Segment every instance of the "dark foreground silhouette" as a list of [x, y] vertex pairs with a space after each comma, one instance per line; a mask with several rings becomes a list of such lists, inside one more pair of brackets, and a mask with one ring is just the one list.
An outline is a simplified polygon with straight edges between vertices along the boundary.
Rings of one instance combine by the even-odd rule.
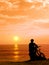
[[31, 39], [31, 42], [29, 44], [29, 54], [31, 62], [33, 60], [46, 60], [46, 59], [45, 55], [41, 52], [38, 45], [34, 43], [34, 39]]

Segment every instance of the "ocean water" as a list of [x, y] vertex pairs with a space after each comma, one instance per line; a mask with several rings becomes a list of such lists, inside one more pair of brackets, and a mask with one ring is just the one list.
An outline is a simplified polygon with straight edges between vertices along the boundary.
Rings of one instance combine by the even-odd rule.
[[24, 61], [29, 60], [29, 56], [27, 47], [23, 45], [18, 45], [16, 48], [15, 45], [0, 45], [0, 61], [13, 61], [11, 62], [15, 61], [13, 62]]
[[[17, 62], [26, 61], [30, 59], [29, 54], [28, 48], [29, 50], [29, 48], [27, 44], [22, 44], [17, 46], [13, 45], [0, 45], [0, 61], [8, 61]], [[41, 51], [45, 54], [46, 58], [49, 58], [49, 45], [41, 45], [42, 47], [41, 46]]]

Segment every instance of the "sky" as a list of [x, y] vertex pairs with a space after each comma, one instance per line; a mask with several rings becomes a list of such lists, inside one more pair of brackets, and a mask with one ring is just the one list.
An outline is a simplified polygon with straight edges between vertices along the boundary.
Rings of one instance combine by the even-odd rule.
[[[31, 38], [33, 38], [37, 44], [49, 44], [49, 0], [39, 0], [41, 1], [37, 0], [0, 0], [0, 44], [16, 44], [14, 43], [19, 44], [26, 44], [24, 43], [28, 44], [29, 43]], [[17, 38], [19, 39], [14, 39]]]

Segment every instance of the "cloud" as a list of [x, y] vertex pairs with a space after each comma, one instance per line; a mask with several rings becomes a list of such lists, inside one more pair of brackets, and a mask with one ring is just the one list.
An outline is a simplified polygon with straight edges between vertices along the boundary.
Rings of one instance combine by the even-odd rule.
[[11, 16], [0, 14], [0, 25], [2, 26], [9, 25], [13, 25], [18, 23], [22, 23], [26, 21], [28, 18], [28, 16], [24, 15], [19, 15]]
[[[26, 14], [28, 13], [29, 16], [30, 11], [36, 10], [37, 11], [37, 10], [42, 10], [43, 9], [43, 12], [45, 9], [43, 8], [48, 5], [47, 4], [49, 4], [49, 2], [41, 0], [40, 1], [39, 0], [26, 0], [26, 1], [25, 0], [22, 0], [25, 1], [25, 2], [23, 2], [21, 3], [21, 1], [15, 1], [15, 2], [12, 2], [7, 0], [0, 0], [0, 3], [5, 4], [5, 6], [2, 5], [0, 6], [0, 9], [3, 12], [3, 11], [6, 11], [6, 13], [4, 12], [5, 14], [8, 14], [8, 13], [13, 12], [12, 14], [9, 15], [11, 15], [14, 14], [15, 12], [18, 12], [18, 15], [19, 13]], [[27, 6], [26, 6], [27, 3]], [[7, 13], [8, 10], [8, 13]], [[28, 2], [30, 2], [28, 3]], [[16, 14], [17, 15], [17, 13]], [[27, 1], [27, 2], [26, 2]], [[49, 6], [48, 6], [49, 7]], [[28, 13], [29, 12], [29, 13]], [[33, 12], [32, 12], [33, 13]], [[45, 14], [45, 13], [44, 13]]]
[[0, 10], [3, 9], [1, 10], [5, 9], [3, 10], [7, 9], [5, 10], [10, 9], [14, 9], [12, 8], [17, 9], [18, 9], [19, 5], [19, 1], [18, 3], [17, 1], [13, 3], [7, 0], [0, 0], [1, 5], [2, 4], [5, 4], [6, 6], [6, 7], [2, 5], [0, 7], [2, 8]]
[[37, 22], [48, 23], [49, 23], [49, 19], [37, 19], [33, 21]]
[[4, 3], [10, 7], [12, 7], [12, 3], [6, 0], [1, 0], [0, 3], [3, 3], [4, 5]]
[[26, 0], [24, 1], [32, 3], [34, 1], [32, 0]]
[[[24, 0], [27, 2], [31, 3], [32, 5], [30, 8], [30, 9], [34, 9], [32, 8], [38, 9], [38, 10], [43, 8], [47, 6], [48, 8], [49, 6], [48, 7], [49, 3], [49, 0]], [[40, 4], [37, 8], [37, 5], [36, 4]], [[33, 4], [33, 3], [34, 3], [35, 4]]]
[[[25, 6], [22, 4], [21, 5], [21, 1], [10, 2], [9, 0], [0, 0], [0, 3], [7, 5], [6, 6], [5, 8], [2, 4], [2, 6], [0, 10], [3, 9], [11, 9], [9, 10], [14, 9], [18, 9], [16, 10], [20, 9], [24, 10], [24, 8], [19, 8], [20, 4], [21, 6]], [[40, 9], [44, 7], [48, 4], [49, 4], [49, 2], [46, 0], [45, 1], [41, 0], [24, 0], [26, 5], [26, 1], [27, 2], [29, 2], [27, 4], [30, 4], [31, 2], [32, 5], [27, 7], [30, 9], [34, 9], [32, 8], [39, 9]], [[36, 7], [38, 5], [35, 5], [39, 3], [42, 3], [40, 6]], [[23, 1], [22, 3], [24, 3]], [[33, 3], [34, 3], [35, 4], [33, 4]]]
[[[34, 20], [32, 19], [31, 21], [34, 26], [37, 26], [37, 28], [49, 29], [49, 19], [38, 19]], [[34, 21], [34, 25], [33, 23]]]
[[15, 19], [27, 18], [29, 16], [23, 15], [18, 15], [12, 16], [0, 14], [0, 17], [5, 18], [12, 19], [10, 18]]
[[47, 18], [43, 18], [45, 19], [41, 18], [35, 19], [30, 17], [27, 15], [18, 15], [12, 16], [0, 14], [0, 19], [1, 17], [0, 21], [4, 21], [2, 22], [6, 21], [10, 23], [14, 23], [12, 24], [17, 23], [21, 23], [21, 24], [25, 22], [29, 22], [31, 25], [31, 21], [32, 23], [36, 23], [37, 24], [38, 22], [38, 26], [40, 23], [42, 26], [42, 23], [45, 24], [49, 23], [49, 19]]

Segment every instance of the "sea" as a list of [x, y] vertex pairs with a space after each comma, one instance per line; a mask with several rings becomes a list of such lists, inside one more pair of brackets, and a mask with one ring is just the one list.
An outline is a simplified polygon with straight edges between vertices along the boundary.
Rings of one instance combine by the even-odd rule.
[[[3, 62], [7, 61], [16, 62], [20, 62], [30, 60], [29, 53], [29, 44], [20, 44], [16, 45], [12, 44], [11, 45], [9, 44], [5, 44], [3, 45], [4, 44], [0, 45], [0, 61]], [[40, 49], [42, 53], [44, 53], [46, 58], [48, 59], [49, 57], [49, 44], [40, 44]]]

